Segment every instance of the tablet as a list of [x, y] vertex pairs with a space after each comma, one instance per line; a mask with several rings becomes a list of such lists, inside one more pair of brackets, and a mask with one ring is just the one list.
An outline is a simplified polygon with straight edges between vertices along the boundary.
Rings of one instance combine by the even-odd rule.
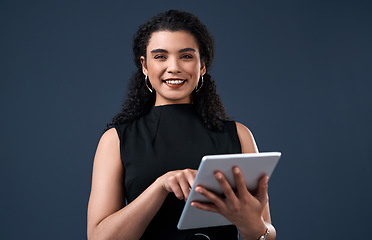
[[208, 201], [204, 196], [194, 191], [196, 186], [199, 185], [219, 194], [223, 194], [217, 181], [214, 176], [215, 170], [220, 170], [233, 188], [235, 188], [235, 183], [232, 171], [233, 166], [239, 166], [245, 180], [246, 185], [248, 189], [255, 189], [260, 178], [265, 173], [270, 179], [270, 177], [281, 155], [281, 152], [269, 152], [267, 153], [256, 153], [234, 154], [212, 155], [204, 156], [201, 161], [193, 186], [184, 208], [177, 226], [181, 230], [185, 229], [200, 228], [216, 226], [230, 225], [230, 222], [220, 214], [206, 211], [191, 206], [191, 201], [199, 201], [204, 202]]

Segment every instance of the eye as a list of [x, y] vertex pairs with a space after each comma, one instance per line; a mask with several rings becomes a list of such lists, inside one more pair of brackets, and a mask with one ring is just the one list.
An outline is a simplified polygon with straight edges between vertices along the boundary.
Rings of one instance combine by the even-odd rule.
[[158, 54], [160, 55], [156, 55], [155, 54], [154, 59], [166, 59], [166, 56], [164, 55]]
[[193, 55], [189, 54], [185, 54], [181, 56], [181, 58], [188, 59], [192, 59], [193, 57]]

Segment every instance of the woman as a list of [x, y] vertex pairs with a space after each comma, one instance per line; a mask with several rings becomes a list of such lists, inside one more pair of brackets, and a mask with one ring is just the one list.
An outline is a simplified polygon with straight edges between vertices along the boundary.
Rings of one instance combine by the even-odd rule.
[[88, 239], [236, 239], [238, 230], [241, 239], [275, 239], [275, 230], [271, 224], [267, 193], [267, 177], [263, 177], [259, 182], [257, 193], [253, 195], [246, 190], [243, 177], [237, 166], [233, 170], [237, 187], [237, 194], [232, 190], [222, 173], [216, 172], [215, 176], [227, 198], [222, 198], [198, 185], [196, 190], [212, 201], [209, 203], [193, 202], [192, 205], [203, 210], [220, 213], [234, 224], [230, 226], [185, 230], [178, 230], [176, 226], [196, 174], [196, 170], [202, 157], [209, 154], [258, 152], [256, 144], [249, 130], [241, 124], [229, 121], [215, 89], [214, 82], [208, 72], [214, 53], [213, 40], [205, 26], [194, 15], [184, 12], [171, 10], [164, 13], [159, 14], [140, 27], [135, 36], [133, 46], [134, 60], [138, 69], [130, 83], [129, 94], [121, 112], [115, 117], [99, 143], [94, 161], [91, 192], [88, 209]]

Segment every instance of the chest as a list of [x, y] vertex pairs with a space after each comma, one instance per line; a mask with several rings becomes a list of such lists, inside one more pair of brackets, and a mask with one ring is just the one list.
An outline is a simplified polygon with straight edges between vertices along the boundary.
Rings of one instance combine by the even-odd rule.
[[239, 152], [240, 147], [227, 131], [223, 132], [216, 132], [206, 129], [201, 123], [184, 121], [173, 121], [160, 121], [156, 123], [145, 121], [139, 121], [127, 127], [123, 135], [123, 141], [121, 141], [121, 154], [122, 160], [125, 170], [125, 188], [126, 196], [129, 202], [133, 200], [140, 194], [159, 177], [169, 171], [188, 168], [193, 169], [197, 169], [203, 156], [213, 154], [219, 154]]

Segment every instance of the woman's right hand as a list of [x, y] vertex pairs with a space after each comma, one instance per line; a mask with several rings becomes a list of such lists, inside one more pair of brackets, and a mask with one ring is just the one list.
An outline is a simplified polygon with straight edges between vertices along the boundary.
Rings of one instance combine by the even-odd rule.
[[168, 172], [157, 179], [161, 182], [162, 186], [165, 190], [169, 192], [173, 192], [178, 199], [186, 201], [189, 195], [191, 188], [193, 185], [197, 171], [198, 170], [188, 169], [183, 169], [185, 170], [180, 170], [172, 171]]

